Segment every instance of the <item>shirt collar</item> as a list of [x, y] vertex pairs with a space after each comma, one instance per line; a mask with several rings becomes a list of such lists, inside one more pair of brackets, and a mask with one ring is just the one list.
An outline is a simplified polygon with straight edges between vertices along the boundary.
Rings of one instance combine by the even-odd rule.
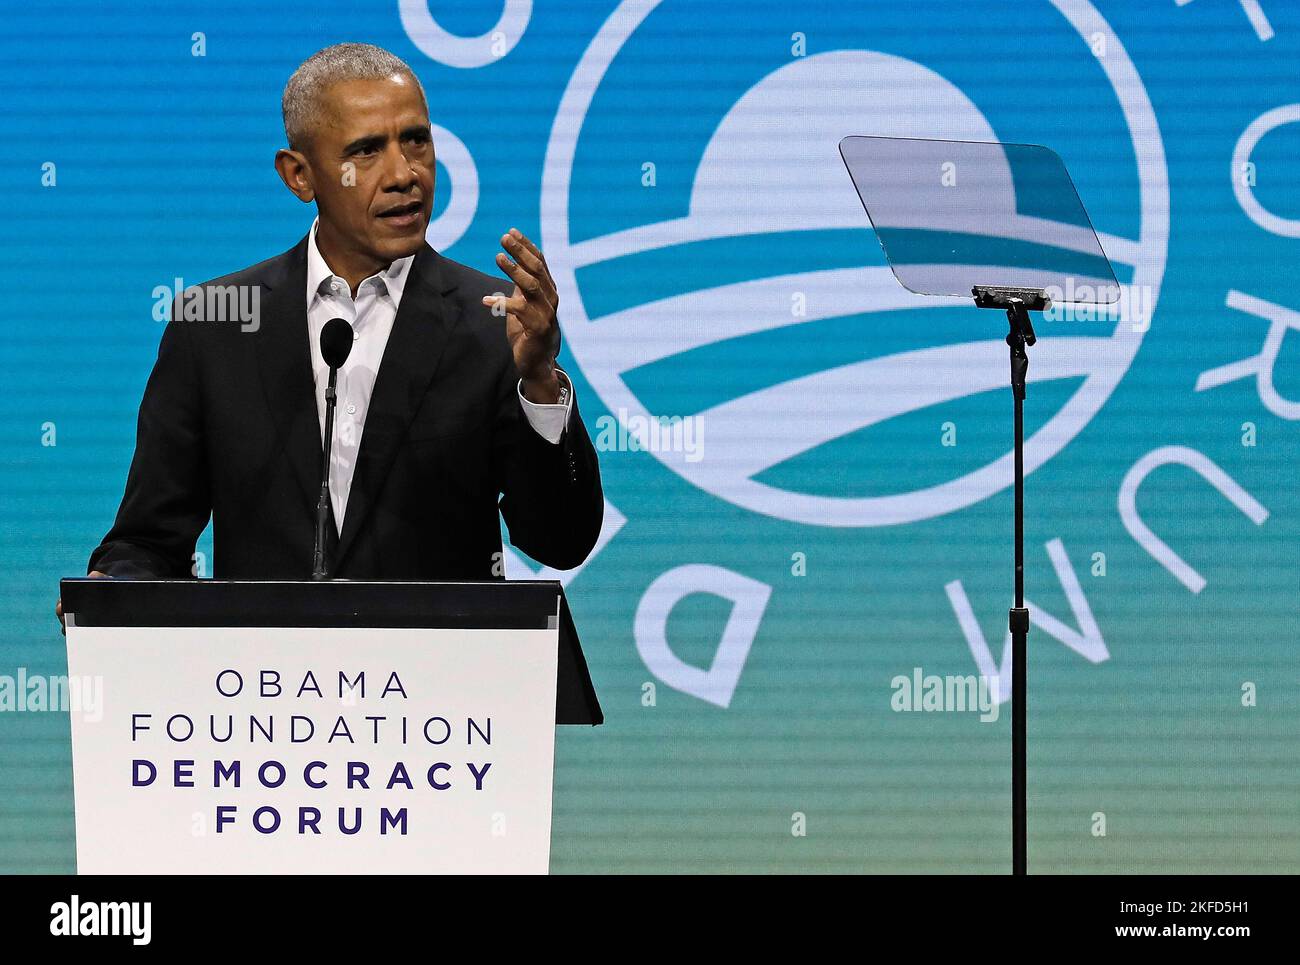
[[[316, 235], [319, 219], [313, 222], [309, 235], [309, 242], [307, 256], [307, 285], [306, 294], [309, 311], [314, 297], [319, 293], [323, 284], [338, 276], [330, 269], [319, 251], [316, 241]], [[382, 279], [395, 308], [399, 308], [403, 291], [415, 256], [411, 255], [394, 261], [374, 276]], [[340, 283], [347, 284], [340, 278]]]

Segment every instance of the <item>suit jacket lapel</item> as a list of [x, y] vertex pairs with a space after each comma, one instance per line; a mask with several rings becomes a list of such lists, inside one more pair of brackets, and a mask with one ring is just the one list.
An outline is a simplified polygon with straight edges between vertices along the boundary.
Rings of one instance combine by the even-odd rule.
[[300, 486], [309, 520], [314, 519], [319, 490], [323, 453], [311, 362], [306, 305], [307, 236], [295, 247], [269, 264], [261, 283], [261, 326], [255, 335], [258, 363], [266, 399], [276, 425], [277, 435]]
[[390, 467], [432, 379], [449, 338], [459, 319], [447, 312], [442, 296], [455, 286], [447, 287], [444, 274], [439, 270], [439, 255], [427, 244], [416, 254], [379, 368], [366, 417], [334, 567], [343, 562], [383, 487]]

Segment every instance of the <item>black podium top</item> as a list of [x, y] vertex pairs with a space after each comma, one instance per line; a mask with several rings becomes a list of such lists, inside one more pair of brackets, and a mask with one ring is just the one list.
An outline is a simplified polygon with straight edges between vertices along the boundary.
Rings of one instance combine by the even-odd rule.
[[404, 582], [183, 580], [130, 580], [78, 578], [60, 582], [66, 620], [73, 626], [367, 627], [374, 628], [549, 629], [559, 627], [556, 709], [556, 724], [601, 724], [604, 719], [560, 582], [553, 581]]

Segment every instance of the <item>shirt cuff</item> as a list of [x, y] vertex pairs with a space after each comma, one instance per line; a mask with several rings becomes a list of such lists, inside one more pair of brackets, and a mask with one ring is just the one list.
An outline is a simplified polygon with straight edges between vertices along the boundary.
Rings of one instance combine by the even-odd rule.
[[553, 404], [535, 403], [525, 398], [522, 387], [522, 379], [518, 382], [517, 391], [521, 406], [528, 421], [535, 431], [550, 443], [555, 444], [559, 443], [567, 426], [574, 395], [571, 382], [565, 373], [557, 367], [556, 371], [562, 386], [562, 402]]

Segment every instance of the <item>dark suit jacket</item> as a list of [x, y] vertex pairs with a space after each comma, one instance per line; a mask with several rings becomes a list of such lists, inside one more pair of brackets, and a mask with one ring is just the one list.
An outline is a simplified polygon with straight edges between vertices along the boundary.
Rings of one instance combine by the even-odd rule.
[[[560, 444], [547, 443], [527, 422], [517, 395], [518, 376], [502, 319], [481, 304], [481, 297], [511, 285], [452, 261], [425, 245], [414, 259], [373, 390], [341, 534], [331, 532], [331, 574], [352, 579], [488, 579], [502, 576], [499, 508], [514, 546], [545, 565], [570, 569], [587, 558], [602, 522], [603, 500], [597, 457], [575, 405]], [[234, 321], [185, 321], [175, 305], [140, 407], [136, 449], [116, 522], [90, 558], [89, 568], [124, 577], [189, 577], [196, 540], [212, 515], [216, 578], [303, 579], [311, 577], [315, 514], [323, 455], [310, 358], [306, 309], [306, 238], [278, 257], [202, 286], [258, 286], [261, 311], [257, 328]]]

